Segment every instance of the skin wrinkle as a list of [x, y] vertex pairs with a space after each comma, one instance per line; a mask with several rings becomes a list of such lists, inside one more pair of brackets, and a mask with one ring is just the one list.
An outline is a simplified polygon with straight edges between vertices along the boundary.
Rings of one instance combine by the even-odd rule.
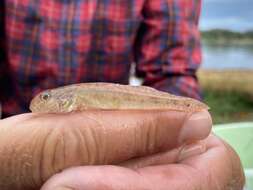
[[[139, 128], [139, 130], [143, 130], [143, 129], [141, 129], [143, 125], [146, 123], [141, 123], [137, 125], [141, 127], [138, 127]], [[158, 115], [154, 120], [153, 122], [155, 122], [156, 121], [156, 119], [158, 120], [161, 117]], [[138, 147], [138, 151], [142, 149], [139, 148], [143, 146]], [[145, 138], [144, 139], [143, 138], [139, 138], [139, 139], [143, 139], [144, 140]], [[144, 129], [148, 131], [147, 128]], [[140, 134], [140, 132], [138, 132], [138, 134]], [[145, 143], [147, 145], [148, 143]], [[95, 120], [97, 122], [97, 120]], [[145, 122], [147, 122], [146, 120]], [[149, 120], [148, 122], [150, 122]], [[137, 132], [135, 134], [137, 134]], [[136, 153], [138, 153], [137, 151]], [[137, 150], [137, 148], [136, 149]], [[151, 120], [152, 121], [152, 120]], [[152, 124], [153, 125], [153, 124]], [[134, 128], [135, 129], [135, 128]], [[146, 139], [147, 139], [147, 138]], [[154, 144], [154, 143], [153, 143]]]
[[[61, 171], [63, 166], [61, 164], [62, 158], [61, 160], [57, 160], [57, 153], [56, 151], [59, 144], [59, 141], [62, 140], [63, 136], [62, 135], [62, 128], [58, 126], [54, 126], [49, 128], [49, 132], [44, 136], [43, 140], [44, 142], [42, 143], [43, 145], [41, 149], [41, 156], [39, 157], [40, 161], [40, 170], [42, 173], [38, 176], [41, 176], [41, 185], [49, 176], [47, 175], [53, 175], [50, 173], [54, 172], [53, 173]], [[63, 147], [61, 144], [59, 150], [61, 152], [63, 151], [61, 151]], [[43, 167], [47, 166], [48, 171], [46, 172], [45, 168]], [[59, 168], [57, 168], [57, 164], [60, 164]], [[50, 153], [49, 155], [48, 157], [48, 153]], [[47, 155], [46, 157], [44, 156]], [[48, 159], [48, 163], [47, 161]]]
[[[57, 131], [59, 131], [58, 138], [56, 140], [55, 147], [53, 155], [52, 162], [53, 171], [62, 171], [62, 168], [58, 168], [60, 167], [56, 165], [62, 163], [64, 167], [65, 163], [65, 159], [64, 155], [65, 157], [64, 151], [65, 153], [64, 140], [64, 135], [63, 137], [64, 133], [62, 131], [63, 129], [61, 128]], [[63, 158], [61, 155], [61, 159], [60, 160], [56, 159], [58, 158], [57, 154], [62, 155], [63, 155]]]
[[142, 122], [139, 122], [136, 129], [136, 143], [134, 148], [137, 154], [141, 153], [139, 149], [138, 150], [138, 145], [139, 143], [140, 147], [144, 147], [142, 146], [143, 140], [142, 138], [140, 138], [141, 131], [144, 135], [145, 131], [146, 130], [142, 129]]
[[[92, 165], [94, 161], [94, 159], [93, 158], [97, 156], [93, 154], [93, 150], [96, 150], [96, 147], [90, 145], [90, 144], [94, 144], [94, 136], [92, 134], [92, 129], [89, 127], [87, 127], [85, 133], [87, 134], [82, 134], [84, 133], [80, 130], [82, 129], [76, 129], [75, 131], [79, 136], [78, 145], [80, 149], [82, 146], [81, 142], [84, 142], [87, 152], [87, 158], [86, 158], [88, 165]], [[77, 154], [78, 156], [78, 151]], [[81, 139], [83, 140], [80, 140]], [[93, 148], [90, 148], [91, 147]]]
[[[44, 165], [46, 164], [44, 164], [45, 160], [49, 157], [45, 157], [47, 150], [47, 145], [46, 147], [47, 141], [52, 134], [53, 136], [53, 132], [58, 129], [56, 128], [50, 128], [50, 130], [45, 136], [43, 140], [44, 142], [42, 144], [41, 152], [41, 156], [40, 156], [41, 158], [39, 162], [40, 164], [40, 168], [41, 174], [39, 174], [40, 177], [43, 182], [46, 181], [47, 177], [46, 178], [47, 174], [46, 176]], [[49, 167], [53, 168], [53, 165], [49, 166]], [[52, 156], [51, 154], [50, 156]], [[51, 158], [52, 160], [52, 157]]]
[[91, 165], [96, 161], [94, 160], [96, 156], [96, 148], [97, 150], [95, 143], [96, 145], [92, 130], [90, 127], [88, 127], [86, 133], [85, 137], [81, 132], [82, 137], [83, 136], [82, 138], [86, 139], [87, 146], [89, 158], [88, 159], [88, 164]]
[[[82, 148], [84, 149], [87, 154], [85, 155], [86, 161], [88, 164], [89, 162], [89, 158], [90, 154], [86, 140], [82, 136], [80, 129], [75, 128], [71, 128], [69, 130], [69, 125], [67, 128], [69, 131], [67, 130], [66, 129], [66, 134], [67, 132], [68, 131], [68, 135], [66, 139], [68, 146], [67, 146], [65, 151], [67, 154], [66, 161], [67, 166], [74, 161], [73, 160], [74, 158], [77, 166], [77, 162], [79, 162], [78, 166], [80, 164], [82, 157], [82, 149], [80, 149], [80, 144], [82, 144]], [[77, 158], [79, 159], [77, 160], [76, 156], [79, 155], [81, 156]], [[74, 156], [75, 158], [71, 157]], [[86, 141], [83, 141], [84, 140]], [[67, 153], [68, 152], [70, 153]]]
[[150, 133], [151, 133], [150, 129], [152, 129], [152, 122], [153, 122], [152, 120], [146, 130], [145, 137], [144, 136], [145, 141], [144, 146], [146, 146], [142, 148], [145, 148], [141, 150], [145, 150], [147, 152], [151, 151], [150, 150], [149, 146], [149, 142], [150, 138], [148, 137], [150, 137]]
[[[147, 152], [154, 152], [152, 151], [156, 148], [153, 147], [158, 147], [154, 145], [156, 145], [157, 137], [156, 135], [155, 137], [155, 131], [159, 129], [156, 127], [155, 126], [157, 118], [155, 118], [155, 119], [151, 121], [149, 126], [147, 130], [147, 140], [146, 142]], [[152, 136], [155, 140], [152, 141]]]
[[[23, 167], [22, 170], [23, 172], [22, 176], [23, 174], [24, 179], [23, 179], [25, 184], [29, 184], [33, 187], [34, 186], [38, 186], [38, 182], [37, 182], [35, 177], [34, 176], [33, 164], [33, 160], [34, 150], [32, 153], [32, 155], [30, 155], [29, 156], [29, 151], [26, 152], [28, 153], [23, 154], [22, 157], [25, 162], [24, 161]], [[29, 173], [29, 171], [32, 171], [33, 173], [32, 177], [28, 179], [26, 177], [27, 173]], [[23, 169], [23, 168], [27, 168], [25, 169]], [[25, 156], [25, 160], [24, 158]]]
[[[143, 142], [144, 143], [143, 146], [138, 147], [137, 147], [139, 151], [140, 149], [140, 147], [142, 147], [145, 148], [140, 150], [145, 150], [146, 152], [150, 152], [149, 146], [150, 138], [149, 139], [150, 135], [149, 136], [150, 132], [150, 128], [152, 128], [153, 119], [148, 126], [145, 131], [144, 136], [145, 137], [139, 139], [144, 139]], [[140, 128], [139, 132], [141, 138], [142, 135], [141, 130], [142, 125], [145, 125], [145, 121], [144, 124], [143, 122], [141, 126], [140, 124]], [[141, 153], [142, 155], [142, 152]]]
[[[154, 135], [155, 139], [153, 147], [157, 147], [157, 145], [159, 140], [158, 133], [159, 135], [158, 130], [158, 128], [154, 127]], [[157, 118], [157, 120], [158, 120], [158, 119]]]
[[[71, 128], [71, 133], [75, 134], [73, 135], [77, 137], [78, 137], [78, 146], [79, 148], [82, 147], [80, 150], [80, 153], [77, 149], [76, 155], [80, 154], [81, 151], [82, 155], [81, 154], [82, 159], [85, 159], [86, 157], [86, 162], [89, 163], [90, 163], [90, 158], [91, 154], [89, 148], [88, 148], [89, 146], [87, 142], [87, 138], [85, 138], [85, 136], [81, 130], [82, 129], [75, 129]], [[83, 152], [84, 152], [88, 153], [84, 155]], [[67, 149], [65, 152], [67, 153]], [[86, 131], [88, 128], [87, 126]], [[84, 150], [86, 151], [83, 151]]]
[[[151, 160], [145, 161], [148, 163], [146, 163], [142, 161], [142, 165], [138, 166], [131, 167], [130, 165], [131, 168], [137, 168], [135, 167], [141, 168], [139, 167], [153, 166], [163, 164], [177, 163], [176, 162], [178, 159], [179, 154], [180, 150], [181, 149], [184, 147], [180, 147], [178, 148], [174, 148], [176, 149], [169, 151], [172, 152], [174, 151], [177, 155], [173, 156], [173, 159], [171, 159], [170, 155], [169, 158], [166, 159], [168, 159], [172, 162], [168, 163], [167, 163], [163, 161], [163, 162], [158, 164], [156, 163], [157, 157], [159, 158], [160, 156], [160, 158], [164, 157], [164, 153], [166, 156], [167, 152], [163, 152], [159, 153], [156, 154], [156, 157], [152, 155], [150, 159], [152, 160], [150, 161]], [[177, 152], [179, 153], [176, 153]], [[149, 163], [150, 162], [152, 163]]]
[[[90, 148], [89, 149], [90, 145], [87, 143], [91, 140], [86, 136], [89, 136], [90, 132], [90, 128], [88, 127], [87, 127], [85, 132], [88, 133], [85, 135], [83, 134], [81, 130], [82, 129], [76, 128], [71, 128], [71, 132], [73, 136], [74, 139], [75, 137], [75, 144], [74, 142], [75, 150], [73, 153], [75, 156], [76, 154], [75, 159], [77, 156], [79, 164], [78, 165], [82, 164], [83, 160], [85, 160], [89, 166], [91, 164], [91, 160], [92, 154]], [[84, 154], [83, 155], [83, 150], [85, 150], [86, 154]], [[70, 150], [73, 147], [69, 147]], [[80, 157], [78, 156], [81, 154], [82, 154]], [[84, 149], [83, 148], [84, 146], [86, 148]], [[85, 156], [83, 158], [82, 155]]]
[[133, 134], [134, 138], [133, 139], [133, 149], [136, 150], [137, 150], [138, 136], [137, 136], [139, 128], [140, 127], [136, 127], [135, 129], [134, 127]]
[[139, 130], [141, 129], [141, 125], [137, 125], [136, 129], [135, 127], [134, 130], [134, 142], [133, 149], [136, 151], [139, 149], [137, 148], [139, 143], [140, 144], [141, 144], [140, 140], [141, 140], [139, 137]]
[[[81, 131], [82, 130], [78, 128], [74, 129], [71, 128], [71, 133], [73, 133], [73, 137], [74, 136], [76, 137], [76, 141], [77, 141], [75, 145], [73, 145], [77, 147], [72, 148], [76, 150], [73, 154], [78, 155], [80, 156], [78, 157], [81, 157], [80, 161], [83, 160], [85, 160], [85, 156], [86, 158], [87, 163], [90, 163], [90, 152], [88, 148], [88, 144], [86, 139], [83, 135]], [[83, 155], [83, 151], [84, 149], [86, 153], [87, 151], [87, 154], [85, 155]], [[66, 148], [65, 152], [69, 151]]]
[[[154, 121], [149, 119], [147, 120], [149, 121], [142, 121], [135, 125], [138, 127], [134, 128], [134, 132], [135, 132], [134, 136], [133, 153], [132, 155], [136, 155], [131, 157], [131, 158], [138, 157], [138, 156], [143, 154], [143, 152], [152, 152], [152, 150], [150, 148], [154, 149], [151, 147], [155, 145], [150, 146], [151, 142], [152, 128], [156, 126], [154, 126]], [[149, 125], [145, 127], [145, 123], [149, 123]], [[139, 147], [138, 145], [139, 143]]]
[[[28, 144], [30, 145], [32, 149], [31, 155], [31, 162], [32, 168], [34, 168], [34, 165], [37, 169], [38, 167], [38, 170], [36, 170], [32, 169], [32, 176], [31, 181], [37, 186], [39, 186], [39, 184], [42, 184], [43, 180], [42, 181], [42, 176], [39, 171], [41, 171], [41, 169], [40, 169], [42, 165], [41, 163], [41, 159], [37, 160], [37, 156], [38, 154], [41, 155], [42, 153], [42, 149], [41, 145], [38, 140], [40, 139], [36, 138], [37, 137], [39, 128], [33, 128], [30, 132], [34, 138], [35, 142], [32, 144]], [[29, 118], [24, 121], [24, 124], [26, 124], [26, 126], [31, 126], [33, 125], [32, 118]], [[39, 147], [40, 150], [39, 151], [37, 147]], [[41, 158], [40, 155], [39, 158]], [[27, 146], [26, 144], [25, 146]], [[36, 158], [36, 162], [35, 160]]]
[[[103, 140], [101, 142], [102, 146], [101, 145], [100, 150], [104, 150], [103, 153], [102, 152], [100, 156], [103, 158], [99, 160], [99, 162], [106, 163], [108, 163], [108, 159], [107, 161], [105, 154], [106, 155], [105, 149], [106, 151], [107, 149], [107, 147], [105, 147], [107, 144], [106, 140], [105, 142], [106, 138], [105, 139], [106, 135], [104, 135], [104, 138], [102, 139], [103, 138], [99, 138]], [[104, 124], [103, 126], [102, 122], [100, 122], [89, 114], [90, 115], [85, 115], [85, 117], [91, 120], [96, 122], [101, 129], [100, 130], [102, 129], [103, 131], [103, 133], [106, 134], [106, 130]], [[97, 148], [96, 149], [97, 155], [99, 155], [98, 150], [98, 140], [94, 139], [95, 143]], [[92, 136], [95, 138], [95, 135]], [[93, 133], [94, 135], [94, 130]]]
[[[159, 117], [155, 118], [151, 120], [148, 128], [147, 129], [147, 140], [146, 142], [147, 152], [154, 152], [155, 148], [153, 147], [158, 147], [156, 143], [158, 138], [158, 136], [155, 136], [156, 132], [158, 129], [158, 127], [155, 127], [155, 124], [159, 122], [157, 122], [158, 118]], [[152, 140], [153, 139], [155, 140]]]
[[66, 142], [65, 138], [66, 140], [65, 130], [63, 127], [63, 161], [64, 167], [66, 165], [66, 161], [67, 155], [68, 154], [66, 150]]
[[[34, 185], [37, 186], [42, 183], [42, 180], [40, 175], [36, 175], [36, 169], [35, 172], [34, 171], [32, 177], [31, 181], [33, 181]], [[35, 148], [33, 148], [32, 153], [31, 151], [31, 155], [36, 155], [37, 149]], [[34, 156], [31, 156], [31, 164], [32, 166], [37, 165], [33, 163], [34, 161]], [[35, 147], [39, 147], [37, 146], [35, 146], [38, 143], [37, 138], [33, 138], [36, 139], [34, 143], [34, 146]], [[39, 164], [39, 168], [40, 168], [40, 164]], [[39, 129], [34, 129], [37, 130]], [[41, 162], [37, 162], [39, 163], [40, 163]], [[29, 119], [31, 119], [30, 117]], [[35, 136], [34, 134], [33, 136]]]
[[102, 163], [108, 163], [108, 160], [106, 160], [106, 151], [108, 148], [107, 144], [108, 146], [107, 138], [105, 137], [109, 136], [105, 127], [102, 122], [97, 121], [97, 122], [101, 128], [100, 130], [104, 132], [101, 133], [101, 137], [103, 137], [99, 139], [101, 139], [101, 144], [100, 146], [103, 151], [101, 154], [101, 159]]
[[[101, 163], [100, 155], [98, 154], [100, 154], [99, 151], [99, 143], [98, 139], [97, 135], [98, 136], [96, 131], [94, 130], [96, 129], [90, 128], [91, 133], [91, 137], [93, 138], [94, 145], [93, 150], [95, 153], [93, 157], [98, 159], [98, 162]], [[94, 160], [90, 163], [93, 164], [97, 161], [95, 160]]]
[[54, 147], [52, 159], [51, 158], [52, 162], [51, 164], [53, 169], [55, 172], [56, 170], [56, 165], [55, 167], [56, 163], [56, 158], [57, 150], [56, 152], [58, 145], [59, 147], [59, 141], [57, 140], [55, 144], [56, 145], [52, 147]]
[[28, 182], [24, 182], [30, 184], [32, 185], [30, 186], [35, 186], [36, 185], [33, 179], [32, 178], [26, 179], [24, 178], [26, 178], [26, 174], [29, 170], [30, 169], [32, 168], [32, 164], [31, 163], [27, 161], [27, 162], [24, 163], [22, 169], [22, 174], [21, 175], [23, 180]]

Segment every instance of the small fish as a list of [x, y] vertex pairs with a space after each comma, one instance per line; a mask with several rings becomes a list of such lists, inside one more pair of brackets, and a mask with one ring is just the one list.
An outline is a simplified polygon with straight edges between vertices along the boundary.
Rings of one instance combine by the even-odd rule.
[[109, 83], [80, 83], [43, 91], [33, 98], [30, 104], [30, 111], [38, 113], [63, 113], [75, 111], [94, 110], [173, 110], [187, 112], [193, 112], [200, 111], [204, 109], [209, 109], [207, 105], [199, 101], [189, 98], [177, 96], [156, 90], [150, 87], [142, 86], [136, 86], [124, 85]]

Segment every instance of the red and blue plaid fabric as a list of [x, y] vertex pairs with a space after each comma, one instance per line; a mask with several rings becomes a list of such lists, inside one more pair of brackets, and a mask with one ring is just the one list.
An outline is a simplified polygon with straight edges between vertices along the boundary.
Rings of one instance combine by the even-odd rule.
[[144, 79], [144, 84], [172, 93], [196, 98], [200, 98], [197, 80], [195, 75], [201, 61], [200, 38], [198, 27], [201, 0], [67, 0], [1, 0], [0, 5], [0, 100], [2, 104], [4, 116], [8, 116], [28, 111], [29, 102], [34, 95], [42, 90], [72, 83], [102, 81], [127, 84], [129, 80], [129, 72], [131, 63], [136, 63], [136, 74]]

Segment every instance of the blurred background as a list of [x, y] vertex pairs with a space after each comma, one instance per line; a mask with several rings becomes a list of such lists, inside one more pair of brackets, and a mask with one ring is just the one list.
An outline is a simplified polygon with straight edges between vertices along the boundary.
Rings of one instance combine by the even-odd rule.
[[[202, 57], [203, 59], [201, 67], [198, 73], [198, 77], [202, 88], [205, 102], [209, 105], [214, 124], [224, 124], [238, 122], [253, 122], [253, 0], [202, 0], [202, 10], [200, 22], [200, 28], [202, 40]], [[129, 82], [134, 85], [142, 84], [139, 78], [131, 77]]]
[[215, 124], [235, 122], [246, 121], [253, 121], [253, 0], [203, 0], [202, 12], [200, 24], [200, 28], [202, 35], [203, 63], [201, 69], [198, 73], [201, 85], [204, 91], [204, 99], [211, 108], [210, 112], [212, 113]]
[[203, 0], [202, 15], [201, 14], [200, 28], [202, 35], [202, 39], [203, 61], [202, 66], [198, 74], [204, 95], [204, 101], [210, 106], [210, 110], [215, 126], [213, 130], [216, 134], [227, 141], [238, 153], [242, 162], [244, 168], [246, 179], [246, 190], [253, 189], [253, 153], [252, 149], [253, 143], [253, 57], [253, 0]]

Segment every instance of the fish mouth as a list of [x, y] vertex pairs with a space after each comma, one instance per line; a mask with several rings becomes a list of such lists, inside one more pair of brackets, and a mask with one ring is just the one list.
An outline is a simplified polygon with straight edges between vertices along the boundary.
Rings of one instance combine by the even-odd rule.
[[36, 113], [34, 112], [39, 112], [40, 109], [37, 108], [41, 107], [39, 105], [41, 104], [36, 104], [34, 98], [30, 103], [29, 108], [31, 112]]
[[33, 98], [30, 103], [29, 108], [30, 111], [33, 112], [36, 110], [34, 105], [35, 103], [33, 102], [35, 102], [34, 98]]
[[40, 94], [36, 96], [30, 101], [30, 103], [29, 108], [31, 112], [36, 113], [37, 113], [41, 112], [42, 106], [43, 108], [43, 103], [41, 102], [39, 98]]

